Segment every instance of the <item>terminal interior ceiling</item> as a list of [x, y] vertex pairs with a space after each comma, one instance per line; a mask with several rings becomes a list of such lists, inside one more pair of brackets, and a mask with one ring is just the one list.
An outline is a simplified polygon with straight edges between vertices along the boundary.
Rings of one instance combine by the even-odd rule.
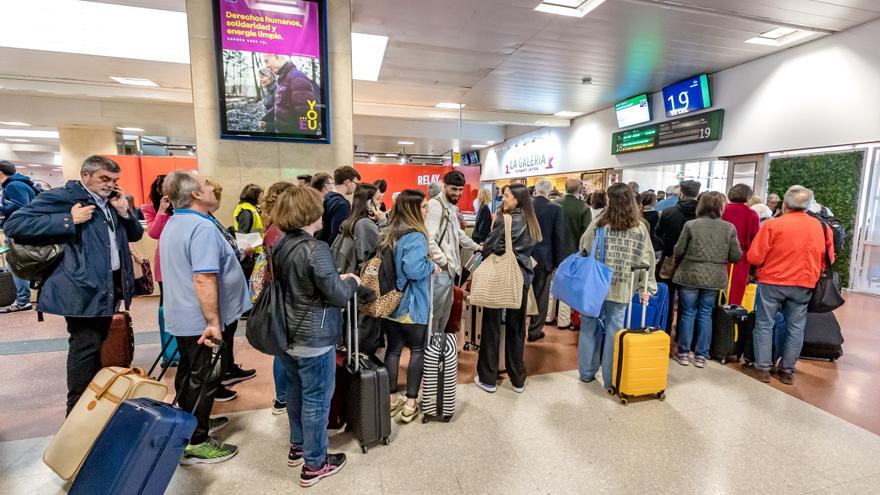
[[[796, 183], [810, 187], [846, 232], [834, 266], [842, 281], [845, 305], [828, 314], [841, 325], [842, 357], [798, 360], [794, 384], [784, 384], [777, 368], [768, 386], [749, 377], [755, 371], [738, 360], [681, 366], [670, 356], [665, 400], [633, 399], [627, 406], [605, 394], [601, 370], [592, 382], [583, 377], [585, 326], [565, 325], [562, 307], [554, 302], [540, 339], [528, 338], [521, 358], [528, 376], [524, 391], [513, 386], [506, 341], [501, 347], [497, 391], [486, 394], [477, 368], [484, 310], [465, 304], [456, 339], [457, 408], [450, 423], [393, 420], [389, 442], [363, 453], [351, 430], [330, 430], [329, 449], [349, 456], [345, 469], [308, 491], [335, 493], [562, 493], [880, 494], [880, 333], [880, 113], [880, 0], [32, 0], [4, 3], [0, 23], [0, 156], [45, 191], [79, 178], [83, 158], [95, 154], [115, 159], [123, 169], [120, 183], [139, 205], [148, 205], [152, 181], [176, 169], [194, 170], [225, 187], [216, 218], [221, 227], [231, 226], [240, 190], [352, 165], [366, 182], [386, 181], [383, 204], [390, 210], [403, 189], [434, 190], [453, 169], [463, 172], [466, 182], [458, 205], [466, 236], [473, 236], [481, 192], [489, 190], [490, 209], [499, 207], [502, 186], [550, 181], [554, 193], [564, 195], [568, 179], [582, 179], [587, 194], [622, 182], [658, 192], [685, 181], [699, 181], [701, 191], [728, 193], [735, 184], [748, 184], [761, 207]], [[48, 494], [77, 492], [43, 463], [43, 454], [65, 420], [72, 339], [66, 318], [48, 313], [42, 323], [31, 310], [7, 313], [0, 310], [0, 494]], [[239, 455], [220, 465], [178, 466], [165, 494], [281, 493], [300, 489], [287, 412], [274, 403], [281, 361], [260, 352], [246, 339], [247, 316], [232, 335], [233, 362], [256, 373], [226, 389], [227, 401], [215, 403], [211, 414], [231, 419], [219, 438], [240, 448]], [[162, 351], [167, 303], [157, 283], [151, 293], [135, 298], [129, 312], [133, 325], [131, 368], [148, 369]], [[250, 10], [320, 19], [300, 29], [316, 40], [278, 47], [274, 31], [297, 26], [270, 19], [261, 27], [240, 16]], [[308, 94], [287, 123], [279, 116], [283, 70], [309, 80]], [[157, 272], [158, 232], [130, 245]], [[675, 346], [684, 310], [680, 286], [677, 292], [668, 329]], [[398, 390], [403, 392], [413, 355], [408, 347], [401, 356]], [[162, 380], [173, 401], [179, 367], [170, 367]], [[774, 323], [777, 337], [787, 330], [785, 309]], [[12, 276], [2, 263], [0, 284]]]

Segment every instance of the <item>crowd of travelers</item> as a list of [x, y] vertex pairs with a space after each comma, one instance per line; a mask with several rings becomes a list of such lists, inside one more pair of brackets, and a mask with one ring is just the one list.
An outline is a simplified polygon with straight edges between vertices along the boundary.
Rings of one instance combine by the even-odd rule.
[[[213, 436], [230, 419], [210, 416], [213, 402], [236, 398], [231, 385], [253, 378], [256, 372], [235, 363], [233, 342], [239, 319], [247, 316], [255, 301], [254, 292], [272, 277], [284, 287], [289, 349], [274, 359], [274, 414], [288, 414], [290, 429], [288, 465], [301, 466], [300, 483], [307, 487], [339, 471], [346, 464], [346, 455], [329, 453], [327, 428], [336, 370], [336, 349], [342, 338], [347, 303], [365, 291], [360, 268], [380, 250], [392, 250], [401, 302], [378, 329], [362, 328], [367, 353], [382, 347], [389, 377], [391, 414], [404, 424], [416, 419], [428, 332], [444, 332], [452, 307], [456, 282], [467, 276], [462, 250], [501, 255], [511, 248], [522, 274], [522, 306], [517, 309], [484, 309], [475, 385], [487, 392], [496, 392], [502, 337], [507, 374], [514, 391], [524, 393], [528, 375], [523, 358], [526, 341], [542, 340], [544, 324], [555, 321], [560, 329], [572, 328], [573, 310], [561, 302], [551, 302], [550, 288], [554, 272], [567, 256], [590, 251], [597, 236], [603, 238], [602, 262], [613, 269], [611, 285], [599, 316], [581, 316], [577, 354], [580, 380], [592, 383], [600, 369], [608, 386], [616, 330], [627, 327], [626, 306], [635, 294], [646, 305], [662, 280], [678, 302], [669, 305], [669, 322], [678, 321], [672, 359], [685, 366], [705, 367], [711, 338], [712, 310], [722, 290], [731, 303], [739, 303], [750, 280], [758, 280], [754, 361], [748, 372], [767, 383], [772, 370], [782, 383], [792, 383], [802, 341], [808, 302], [831, 244], [824, 225], [808, 214], [815, 205], [812, 190], [793, 185], [781, 199], [772, 195], [762, 204], [747, 185], [734, 185], [727, 194], [700, 191], [701, 183], [688, 179], [663, 191], [640, 191], [637, 183], [618, 183], [596, 192], [577, 179], [568, 179], [561, 194], [544, 178], [530, 188], [518, 183], [507, 186], [495, 197], [482, 188], [475, 202], [476, 222], [469, 236], [458, 205], [466, 185], [463, 173], [454, 170], [427, 191], [403, 190], [386, 206], [386, 182], [364, 183], [356, 169], [344, 165], [330, 174], [322, 172], [263, 187], [249, 183], [242, 190], [229, 229], [214, 216], [220, 206], [222, 186], [195, 172], [179, 170], [157, 178], [142, 209], [149, 236], [158, 240], [155, 262], [165, 332], [175, 337], [181, 356], [174, 382], [181, 408], [195, 410], [198, 426], [183, 454], [182, 464], [216, 463], [233, 457], [239, 449]], [[120, 166], [109, 158], [93, 156], [83, 162], [80, 179], [40, 194], [9, 164], [2, 162], [4, 234], [20, 243], [63, 243], [64, 259], [43, 282], [38, 301], [39, 310], [66, 318], [70, 346], [67, 358], [68, 414], [101, 366], [100, 348], [118, 306], [130, 306], [134, 281], [130, 245], [146, 233], [120, 185]], [[212, 354], [201, 350], [223, 341], [220, 373], [206, 373]], [[410, 350], [404, 390], [398, 391], [398, 368], [404, 346]], [[236, 234], [260, 234], [260, 246], [241, 248]], [[633, 266], [651, 266], [642, 276], [636, 292], [630, 280]], [[31, 308], [23, 295], [7, 312]], [[531, 292], [538, 310], [527, 308]], [[504, 217], [509, 217], [509, 247]]]

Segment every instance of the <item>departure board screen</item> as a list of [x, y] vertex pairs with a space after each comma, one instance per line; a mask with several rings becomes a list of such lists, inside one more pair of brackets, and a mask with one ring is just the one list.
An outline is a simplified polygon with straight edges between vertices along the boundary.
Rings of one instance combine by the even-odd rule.
[[616, 114], [619, 128], [623, 128], [652, 121], [651, 112], [650, 100], [647, 94], [641, 94], [620, 102], [615, 105]]
[[669, 86], [663, 89], [663, 94], [665, 109], [667, 116], [671, 117], [712, 107], [709, 86], [709, 80], [707, 74], [703, 74]]
[[675, 119], [634, 129], [614, 133], [612, 140], [612, 155], [648, 150], [665, 147], [719, 140], [722, 135], [724, 112], [723, 108], [715, 111]]

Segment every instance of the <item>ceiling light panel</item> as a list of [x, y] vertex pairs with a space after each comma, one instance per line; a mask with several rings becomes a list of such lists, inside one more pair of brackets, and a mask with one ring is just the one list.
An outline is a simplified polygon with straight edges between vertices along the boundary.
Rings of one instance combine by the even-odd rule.
[[147, 87], [159, 87], [159, 85], [151, 80], [147, 79], [139, 78], [132, 78], [117, 76], [110, 76], [110, 80], [111, 79], [121, 84], [134, 86]]
[[[0, 47], [36, 50], [185, 64], [189, 64], [188, 31], [186, 13], [80, 0], [29, 0], [25, 2], [3, 2], [3, 14], [0, 18]], [[26, 22], [29, 18], [39, 22]]]
[[398, 141], [398, 144], [401, 145], [414, 145], [415, 143], [416, 142], [408, 141]]
[[578, 117], [584, 115], [582, 112], [566, 111], [561, 111], [554, 114], [555, 117], [564, 118], [573, 118]]
[[352, 33], [352, 78], [356, 80], [378, 81], [389, 38], [386, 36], [381, 36], [358, 33]]
[[436, 108], [447, 109], [455, 109], [457, 110], [467, 106], [464, 104], [449, 102], [440, 102], [435, 106]]
[[27, 123], [22, 122], [8, 121], [0, 121], [0, 125], [6, 126], [17, 127], [31, 127], [31, 125]]
[[746, 40], [746, 43], [762, 45], [766, 46], [779, 47], [816, 35], [816, 33], [811, 31], [788, 28], [776, 28], [776, 29], [766, 32], [756, 37]]
[[0, 137], [25, 138], [58, 139], [59, 135], [57, 131], [24, 130], [14, 129], [0, 129]]
[[605, 0], [588, 0], [584, 1], [566, 0], [544, 0], [534, 9], [537, 11], [552, 14], [571, 17], [583, 18], [605, 2]]

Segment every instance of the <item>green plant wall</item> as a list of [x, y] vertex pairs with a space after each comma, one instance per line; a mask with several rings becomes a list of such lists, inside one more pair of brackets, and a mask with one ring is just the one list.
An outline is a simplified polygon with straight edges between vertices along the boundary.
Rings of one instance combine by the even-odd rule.
[[802, 185], [814, 191], [816, 201], [829, 208], [846, 229], [846, 239], [842, 251], [836, 254], [835, 268], [841, 276], [844, 287], [849, 287], [849, 273], [853, 240], [855, 236], [855, 226], [858, 204], [862, 166], [864, 158], [863, 152], [840, 153], [789, 157], [773, 159], [770, 163], [768, 183], [768, 192], [777, 194], [782, 198], [789, 187], [796, 184]]

